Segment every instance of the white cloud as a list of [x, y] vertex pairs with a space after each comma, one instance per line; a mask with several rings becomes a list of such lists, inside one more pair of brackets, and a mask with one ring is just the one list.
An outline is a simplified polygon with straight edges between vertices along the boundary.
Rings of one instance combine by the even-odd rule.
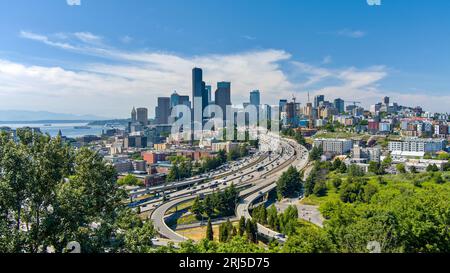
[[[20, 34], [21, 37], [24, 38], [44, 43], [45, 44], [50, 46], [68, 50], [72, 50], [76, 49], [75, 47], [67, 43], [57, 42], [52, 41], [46, 36], [25, 31], [21, 31]], [[63, 34], [57, 34], [60, 36]]]
[[361, 38], [365, 36], [366, 36], [366, 32], [359, 30], [342, 29], [337, 32], [337, 35], [352, 38]]
[[322, 64], [328, 64], [332, 63], [333, 60], [331, 56], [327, 55], [329, 56], [325, 56], [322, 61]]
[[126, 35], [126, 36], [121, 37], [120, 40], [122, 43], [127, 44], [131, 43], [133, 40], [133, 38], [129, 36]]
[[249, 35], [242, 35], [241, 37], [247, 40], [256, 40], [256, 37]]
[[66, 3], [70, 6], [80, 6], [81, 4], [81, 0], [66, 0]]
[[403, 105], [422, 105], [426, 108], [444, 111], [450, 100], [449, 96], [428, 96], [416, 95], [403, 95], [396, 92], [387, 92], [380, 89], [381, 81], [388, 76], [388, 69], [383, 66], [374, 66], [366, 68], [347, 67], [330, 69], [295, 61], [287, 51], [270, 49], [229, 54], [213, 54], [188, 57], [170, 53], [158, 52], [136, 52], [122, 51], [102, 45], [100, 37], [90, 33], [58, 35], [55, 39], [42, 35], [22, 31], [20, 36], [60, 49], [74, 51], [79, 53], [100, 56], [108, 60], [112, 59], [116, 62], [78, 64], [74, 71], [58, 67], [30, 66], [0, 59], [0, 108], [11, 109], [45, 110], [56, 112], [80, 114], [95, 114], [100, 116], [125, 117], [133, 105], [148, 107], [153, 114], [157, 96], [169, 96], [173, 90], [191, 96], [191, 69], [196, 66], [204, 68], [204, 80], [214, 86], [219, 81], [232, 81], [232, 100], [236, 104], [248, 101], [249, 91], [255, 89], [261, 89], [263, 103], [276, 104], [279, 99], [291, 97], [292, 93], [299, 92], [304, 95], [297, 98], [303, 102], [306, 102], [306, 91], [310, 91], [314, 94], [323, 93], [330, 99], [339, 97], [364, 101], [366, 105], [379, 101], [383, 96], [388, 95]]
[[97, 44], [101, 43], [102, 39], [100, 36], [97, 36], [89, 32], [77, 32], [73, 34], [75, 35], [74, 36], [83, 42], [91, 44]]

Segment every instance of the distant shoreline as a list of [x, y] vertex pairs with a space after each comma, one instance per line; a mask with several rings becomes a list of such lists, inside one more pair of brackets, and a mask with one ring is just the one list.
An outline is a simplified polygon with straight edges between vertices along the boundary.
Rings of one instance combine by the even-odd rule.
[[64, 124], [81, 123], [86, 123], [89, 125], [101, 125], [115, 123], [125, 124], [129, 121], [125, 119], [114, 119], [112, 120], [42, 120], [20, 121], [0, 121], [0, 125], [5, 124], [61, 124], [66, 123]]
[[52, 123], [58, 124], [61, 123], [88, 123], [93, 121], [91, 120], [37, 120], [33, 121], [0, 121], [0, 124], [33, 124]]

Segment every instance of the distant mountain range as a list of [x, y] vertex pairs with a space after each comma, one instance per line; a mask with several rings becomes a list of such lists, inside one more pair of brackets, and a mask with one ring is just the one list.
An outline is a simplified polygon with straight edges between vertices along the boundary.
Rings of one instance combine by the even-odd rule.
[[107, 118], [91, 115], [80, 115], [68, 114], [56, 113], [44, 111], [33, 111], [11, 110], [0, 110], [0, 122], [10, 122], [15, 121], [19, 122], [28, 121], [50, 121], [48, 120], [55, 121], [82, 121], [105, 120], [109, 118]]

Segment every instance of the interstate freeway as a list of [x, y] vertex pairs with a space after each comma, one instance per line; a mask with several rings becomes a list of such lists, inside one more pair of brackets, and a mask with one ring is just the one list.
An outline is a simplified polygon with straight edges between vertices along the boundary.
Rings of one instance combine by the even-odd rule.
[[[172, 200], [158, 205], [149, 217], [153, 222], [156, 229], [161, 236], [177, 243], [187, 240], [187, 238], [177, 233], [165, 224], [165, 216], [170, 209], [188, 201], [195, 199], [198, 194], [206, 195], [212, 193], [217, 190], [222, 190], [233, 184], [238, 188], [244, 189], [240, 192], [239, 196], [245, 199], [237, 207], [236, 212], [238, 216], [251, 217], [248, 212], [249, 205], [261, 195], [275, 188], [276, 182], [280, 175], [291, 166], [301, 167], [306, 166], [308, 154], [306, 149], [292, 140], [284, 139], [279, 140], [276, 136], [266, 135], [261, 142], [261, 147], [267, 147], [276, 145], [275, 154], [264, 160], [256, 166], [250, 167], [245, 166], [234, 174], [219, 181], [213, 181], [198, 190], [196, 186], [176, 192], [171, 196]], [[281, 236], [277, 233], [269, 230], [262, 226], [258, 226], [258, 232], [277, 239]], [[263, 166], [263, 171], [258, 173], [259, 168]], [[210, 187], [216, 185], [216, 188], [212, 189]]]

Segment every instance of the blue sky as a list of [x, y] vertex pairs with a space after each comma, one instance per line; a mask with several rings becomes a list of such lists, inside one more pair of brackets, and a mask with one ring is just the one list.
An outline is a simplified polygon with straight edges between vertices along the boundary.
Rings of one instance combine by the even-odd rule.
[[304, 104], [308, 90], [312, 94], [324, 93], [330, 100], [339, 97], [363, 101], [366, 106], [379, 100], [387, 94], [402, 105], [422, 105], [429, 111], [449, 111], [450, 99], [450, 16], [450, 1], [396, 0], [382, 0], [382, 6], [369, 6], [365, 0], [291, 0], [178, 0], [128, 0], [81, 0], [81, 5], [68, 5], [66, 0], [14, 1], [0, 0], [0, 109], [44, 110], [64, 113], [89, 114], [111, 117], [124, 117], [133, 105], [149, 107], [152, 114], [157, 96], [170, 95], [175, 88], [180, 93], [191, 94], [190, 69], [194, 66], [204, 67], [205, 81], [214, 86], [218, 80], [232, 81], [233, 102], [240, 103], [248, 100], [248, 93], [253, 89], [261, 89], [263, 103], [274, 104], [279, 98], [290, 98], [294, 93]]

